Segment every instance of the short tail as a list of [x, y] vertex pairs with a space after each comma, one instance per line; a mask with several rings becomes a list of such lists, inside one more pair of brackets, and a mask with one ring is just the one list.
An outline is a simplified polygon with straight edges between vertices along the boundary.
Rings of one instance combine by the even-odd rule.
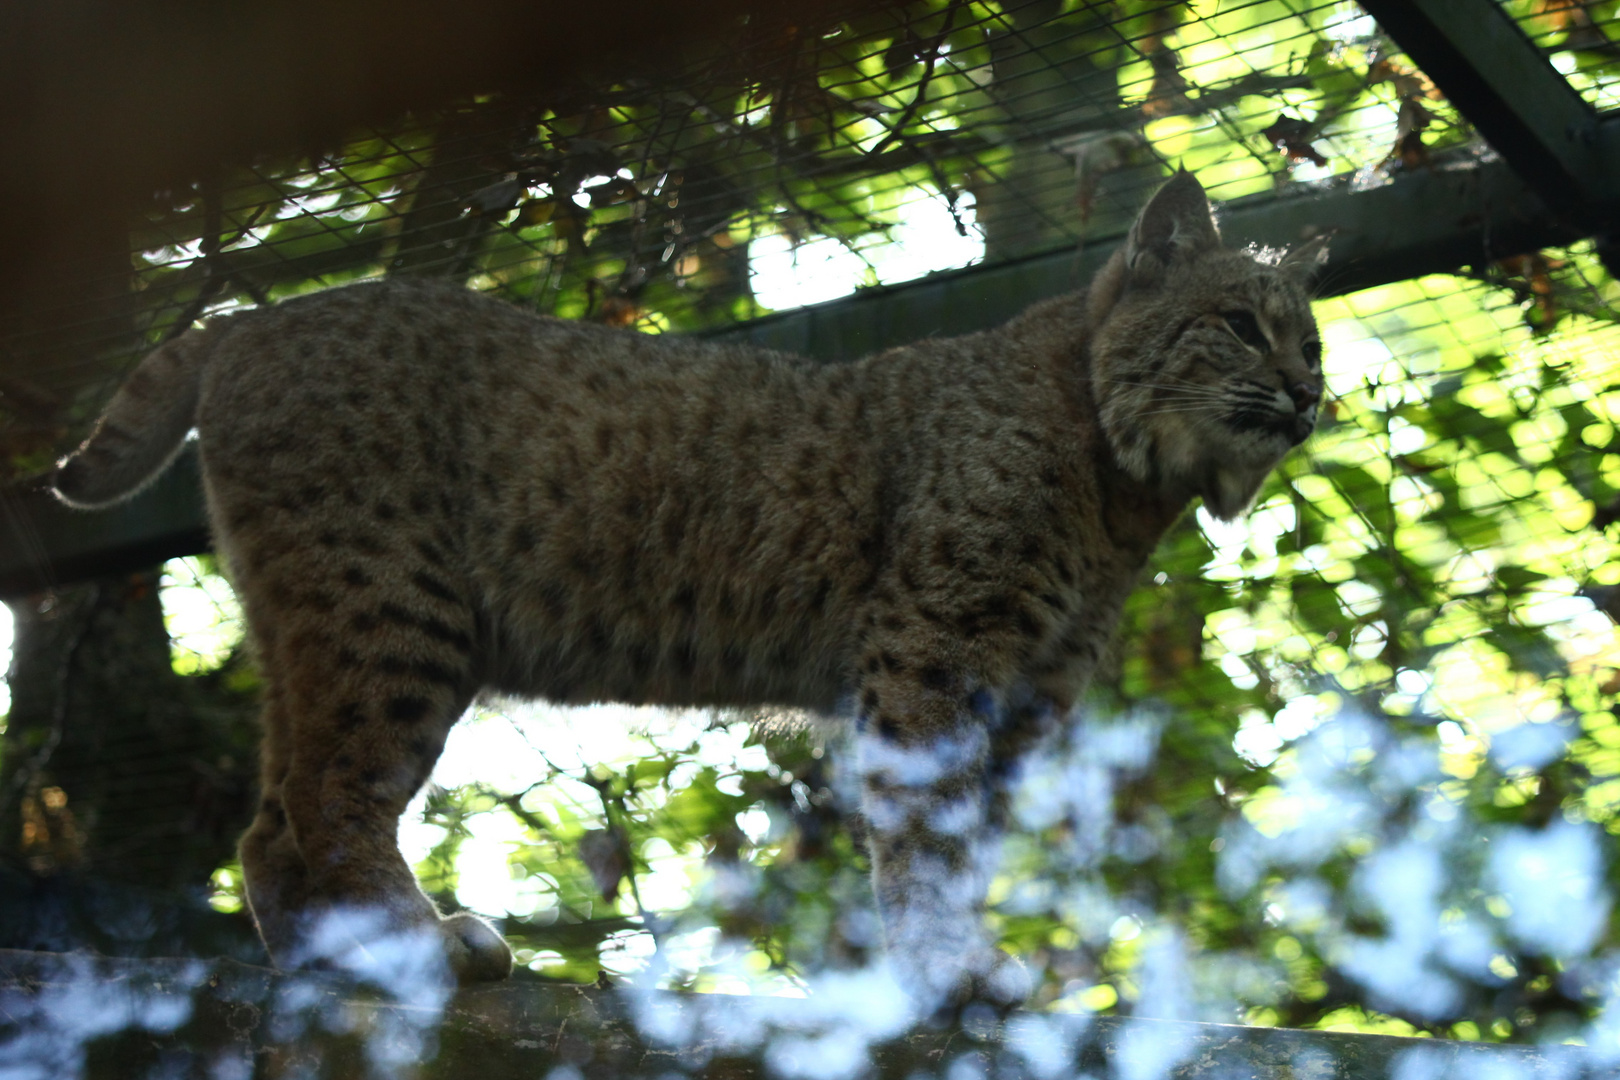
[[222, 326], [219, 320], [202, 329], [192, 329], [148, 354], [115, 394], [87, 442], [60, 463], [54, 478], [54, 492], [63, 503], [86, 510], [104, 507], [128, 499], [154, 480], [178, 455], [195, 420], [202, 366]]

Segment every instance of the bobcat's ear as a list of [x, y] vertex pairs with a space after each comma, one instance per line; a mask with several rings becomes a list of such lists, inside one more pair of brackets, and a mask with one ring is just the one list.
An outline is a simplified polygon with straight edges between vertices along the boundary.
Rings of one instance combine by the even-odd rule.
[[1190, 172], [1182, 168], [1154, 195], [1131, 228], [1125, 247], [1125, 264], [1134, 283], [1148, 284], [1158, 279], [1170, 265], [1220, 245], [1220, 238], [1212, 217], [1210, 205], [1202, 187]]
[[1297, 280], [1301, 285], [1309, 287], [1327, 260], [1330, 237], [1327, 233], [1323, 233], [1304, 243], [1291, 248], [1278, 264], [1279, 269]]

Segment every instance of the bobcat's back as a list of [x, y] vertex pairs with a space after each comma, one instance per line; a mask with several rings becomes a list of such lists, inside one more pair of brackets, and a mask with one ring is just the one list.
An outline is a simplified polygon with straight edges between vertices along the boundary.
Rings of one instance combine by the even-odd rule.
[[[232, 334], [203, 377], [198, 424], [215, 529], [251, 610], [279, 637], [299, 625], [349, 651], [389, 647], [390, 631], [426, 629], [431, 661], [480, 686], [563, 701], [834, 705], [848, 670], [858, 608], [881, 557], [884, 527], [878, 420], [859, 365], [816, 365], [801, 359], [535, 317], [466, 290], [424, 283], [394, 282], [338, 289], [276, 308]], [[402, 586], [415, 595], [408, 618], [381, 599]]]

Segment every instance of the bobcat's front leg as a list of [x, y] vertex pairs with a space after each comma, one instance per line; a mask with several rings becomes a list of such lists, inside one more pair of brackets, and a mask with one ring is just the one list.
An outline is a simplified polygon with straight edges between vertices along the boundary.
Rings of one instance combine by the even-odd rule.
[[875, 893], [890, 963], [918, 1004], [929, 1010], [977, 999], [1005, 1006], [1021, 1002], [1029, 991], [1029, 980], [1021, 965], [991, 943], [983, 922], [985, 896], [999, 857], [1000, 839], [993, 812], [991, 739], [998, 702], [945, 665], [905, 663], [894, 652], [876, 649], [876, 668], [862, 680], [857, 728], [857, 766], [863, 783], [862, 808], [868, 824]]

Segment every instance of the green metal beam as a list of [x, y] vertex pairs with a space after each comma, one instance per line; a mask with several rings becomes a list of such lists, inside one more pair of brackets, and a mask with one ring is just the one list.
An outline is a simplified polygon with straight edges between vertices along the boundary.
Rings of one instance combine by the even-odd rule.
[[1542, 198], [1558, 212], [1586, 223], [1589, 231], [1611, 227], [1620, 193], [1620, 129], [1598, 116], [1496, 0], [1363, 0], [1363, 7]]
[[[1228, 240], [1282, 248], [1327, 232], [1334, 239], [1321, 281], [1323, 295], [1332, 295], [1573, 241], [1582, 237], [1502, 163], [1475, 164], [1471, 161], [1423, 170], [1364, 191], [1347, 182], [1228, 203], [1219, 215]], [[827, 359], [852, 357], [936, 335], [951, 335], [984, 330], [1006, 321], [1032, 302], [1079, 288], [1112, 253], [1120, 236], [1094, 238], [1082, 251], [1066, 250], [995, 265], [939, 274], [901, 285], [865, 290], [851, 297], [753, 321], [715, 336]], [[206, 549], [206, 525], [194, 455], [189, 452], [149, 490], [122, 507], [100, 512], [71, 512], [40, 491], [0, 499], [0, 596], [17, 596], [92, 575], [122, 572]]]
[[210, 548], [200, 478], [194, 447], [189, 446], [174, 465], [130, 503], [106, 511], [74, 511], [43, 492], [0, 493], [0, 598], [19, 597], [78, 580], [146, 568], [170, 558], [203, 552]]
[[[1325, 233], [1331, 236], [1329, 259], [1319, 280], [1318, 295], [1330, 296], [1577, 241], [1586, 234], [1552, 211], [1501, 162], [1477, 164], [1471, 158], [1402, 176], [1384, 185], [1358, 191], [1349, 177], [1326, 185], [1299, 188], [1281, 196], [1265, 195], [1227, 203], [1217, 215], [1227, 241], [1285, 248]], [[1001, 324], [1035, 301], [1078, 288], [1100, 268], [1123, 237], [1116, 235], [1092, 239], [1082, 250], [1068, 249], [991, 266], [938, 274], [896, 286], [865, 289], [849, 298], [753, 320], [716, 336], [826, 359], [851, 357], [928, 337], [969, 333]]]

